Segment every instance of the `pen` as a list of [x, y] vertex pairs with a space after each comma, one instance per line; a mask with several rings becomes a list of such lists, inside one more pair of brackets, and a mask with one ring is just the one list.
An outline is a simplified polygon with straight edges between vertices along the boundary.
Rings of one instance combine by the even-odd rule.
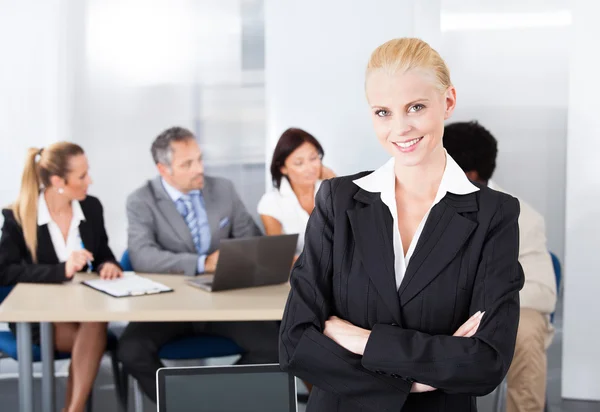
[[[87, 273], [91, 273], [92, 269], [92, 264], [90, 260], [88, 258], [87, 263]], [[85, 249], [85, 246], [82, 239], [79, 236], [80, 241], [81, 249]]]

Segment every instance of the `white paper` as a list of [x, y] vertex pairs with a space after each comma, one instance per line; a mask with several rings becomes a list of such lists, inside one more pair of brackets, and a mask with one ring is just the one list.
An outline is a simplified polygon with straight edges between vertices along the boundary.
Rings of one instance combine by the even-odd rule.
[[159, 283], [135, 274], [135, 272], [124, 272], [122, 278], [107, 280], [97, 279], [86, 281], [84, 283], [100, 291], [105, 292], [115, 297], [134, 296], [148, 294], [152, 294], [169, 291], [172, 289], [160, 283]]

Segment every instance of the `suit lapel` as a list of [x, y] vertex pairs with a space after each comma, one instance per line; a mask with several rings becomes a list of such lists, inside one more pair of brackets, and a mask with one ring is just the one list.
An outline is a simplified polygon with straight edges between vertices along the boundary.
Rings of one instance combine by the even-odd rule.
[[381, 200], [379, 193], [371, 193], [360, 189], [354, 198], [363, 204], [354, 209], [348, 210], [347, 212], [359, 255], [366, 271], [381, 298], [391, 313], [397, 324], [401, 324], [400, 313], [400, 308], [395, 279], [394, 262], [394, 256], [392, 236], [393, 221], [388, 209]]
[[59, 261], [54, 248], [47, 225], [43, 225], [37, 227], [38, 244], [37, 248], [38, 260], [39, 263], [48, 264], [58, 264]]
[[461, 249], [478, 224], [460, 214], [477, 211], [478, 207], [475, 193], [460, 196], [448, 193], [439, 203], [432, 208], [398, 291], [400, 298], [400, 305], [404, 306], [439, 275], [442, 270], [446, 267]]
[[191, 234], [190, 230], [182, 216], [178, 212], [174, 202], [168, 195], [163, 186], [160, 177], [151, 182], [154, 195], [156, 200], [157, 206], [162, 215], [172, 228], [176, 235], [186, 244], [187, 248], [190, 253], [196, 253], [196, 251]]

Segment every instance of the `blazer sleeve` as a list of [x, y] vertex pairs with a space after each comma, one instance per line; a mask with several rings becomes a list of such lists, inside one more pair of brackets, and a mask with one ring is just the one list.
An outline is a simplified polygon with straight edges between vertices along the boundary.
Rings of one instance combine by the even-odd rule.
[[103, 265], [108, 262], [113, 263], [120, 267], [120, 265], [115, 258], [115, 257], [109, 246], [109, 241], [105, 226], [103, 214], [103, 205], [98, 201], [97, 223], [95, 229], [98, 244], [97, 242], [96, 250], [93, 252], [94, 256], [94, 260], [93, 265], [98, 273], [101, 271]]
[[149, 206], [141, 197], [134, 194], [129, 197], [127, 201], [128, 233], [128, 245], [130, 260], [135, 271], [149, 273], [182, 273], [189, 276], [193, 276], [197, 274], [198, 260], [198, 255], [194, 253], [188, 253], [184, 252], [178, 253], [167, 250], [156, 241], [156, 225]]
[[366, 409], [390, 411], [399, 411], [409, 394], [412, 384], [406, 380], [383, 375], [365, 368], [361, 363], [361, 356], [352, 353], [343, 348], [323, 334], [325, 322], [331, 314], [332, 290], [332, 279], [334, 216], [332, 203], [332, 186], [336, 185], [330, 181], [324, 181], [316, 197], [315, 208], [308, 222], [304, 252], [300, 256], [291, 275], [291, 288], [280, 330], [279, 358], [282, 369], [310, 382], [321, 389], [351, 400]]
[[0, 286], [10, 286], [15, 285], [20, 282], [35, 283], [61, 283], [68, 280], [65, 275], [65, 263], [53, 264], [36, 264], [32, 263], [31, 256], [26, 246], [21, 226], [17, 222], [12, 212], [8, 210], [3, 210], [4, 222], [0, 239]]
[[362, 360], [362, 365], [369, 370], [380, 370], [388, 374], [397, 374], [432, 386], [449, 393], [464, 393], [480, 396], [490, 393], [501, 383], [509, 368], [513, 356], [519, 319], [519, 290], [523, 287], [524, 277], [518, 260], [519, 246], [519, 231], [518, 227], [519, 201], [511, 197], [499, 206], [491, 222], [477, 271], [470, 309], [470, 314], [479, 310], [486, 311], [476, 334], [470, 338], [426, 334], [415, 330], [406, 330], [394, 325], [376, 324], [371, 333]]
[[230, 188], [232, 207], [232, 231], [231, 233], [233, 238], [238, 238], [258, 236], [262, 235], [261, 231], [250, 214], [248, 212], [245, 206], [239, 196], [232, 183], [228, 182]]

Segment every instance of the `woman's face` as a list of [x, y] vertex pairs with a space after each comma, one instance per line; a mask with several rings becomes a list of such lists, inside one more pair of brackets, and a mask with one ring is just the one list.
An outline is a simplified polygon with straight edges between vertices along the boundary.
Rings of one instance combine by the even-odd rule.
[[64, 191], [63, 194], [69, 199], [81, 201], [86, 198], [89, 186], [92, 184], [92, 180], [89, 174], [89, 168], [87, 158], [84, 154], [72, 156], [69, 162], [69, 170], [66, 179], [59, 179], [56, 185], [58, 188], [62, 187]]
[[448, 88], [445, 92], [441, 92], [435, 85], [435, 76], [427, 71], [413, 70], [396, 74], [389, 74], [382, 70], [376, 70], [368, 74], [366, 86], [366, 93], [377, 138], [382, 145], [396, 160], [397, 164], [405, 166], [414, 166], [426, 163], [432, 154], [443, 149], [442, 140], [444, 125], [444, 121], [450, 117], [456, 104], [456, 95], [454, 87]]
[[314, 185], [319, 178], [321, 171], [321, 158], [317, 149], [312, 143], [305, 142], [290, 154], [285, 161], [284, 165], [281, 169], [282, 173], [287, 176], [291, 184], [297, 186], [303, 186]]

